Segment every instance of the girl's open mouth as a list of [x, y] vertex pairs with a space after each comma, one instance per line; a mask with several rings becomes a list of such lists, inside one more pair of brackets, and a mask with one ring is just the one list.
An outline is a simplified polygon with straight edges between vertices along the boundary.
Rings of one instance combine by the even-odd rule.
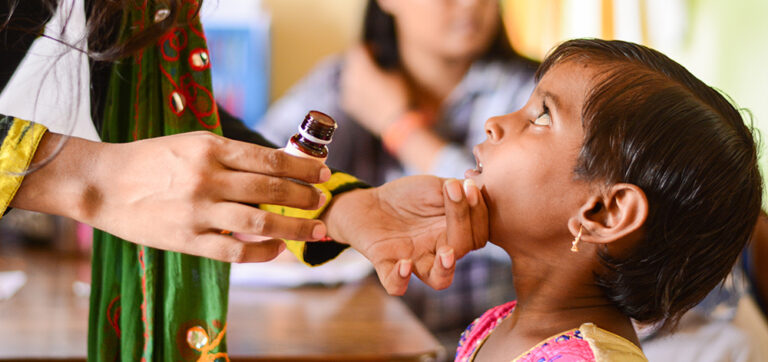
[[476, 168], [467, 170], [464, 175], [466, 179], [467, 178], [480, 175], [482, 173], [483, 165], [479, 157], [478, 156], [478, 148], [477, 146], [473, 148], [473, 153], [475, 157], [476, 163]]

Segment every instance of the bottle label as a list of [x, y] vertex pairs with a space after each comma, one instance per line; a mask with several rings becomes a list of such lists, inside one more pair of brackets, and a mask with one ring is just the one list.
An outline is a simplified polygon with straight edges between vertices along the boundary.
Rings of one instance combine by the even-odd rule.
[[315, 157], [307, 154], [303, 152], [294, 145], [289, 141], [285, 148], [284, 147], [283, 151], [294, 156], [305, 158], [308, 158], [317, 160], [321, 162], [325, 163], [327, 157], [323, 158]]

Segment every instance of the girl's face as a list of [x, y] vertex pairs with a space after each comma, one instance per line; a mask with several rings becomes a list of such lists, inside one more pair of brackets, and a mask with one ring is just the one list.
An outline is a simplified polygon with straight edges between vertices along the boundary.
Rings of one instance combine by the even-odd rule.
[[583, 142], [584, 132], [581, 122], [581, 112], [590, 80], [596, 74], [581, 63], [567, 61], [554, 66], [542, 78], [525, 106], [517, 112], [489, 119], [486, 123], [487, 140], [473, 150], [478, 163], [477, 169], [467, 171], [466, 176], [474, 180], [483, 191], [489, 209], [491, 241], [495, 243], [529, 240], [562, 242], [561, 238], [568, 238], [567, 220], [576, 215], [588, 195], [588, 183], [575, 179], [573, 171]]
[[428, 50], [438, 55], [451, 59], [462, 59], [478, 57], [488, 49], [498, 28], [500, 19], [498, 5], [498, 0], [379, 0], [380, 5], [395, 18], [396, 25], [399, 41], [410, 46]]

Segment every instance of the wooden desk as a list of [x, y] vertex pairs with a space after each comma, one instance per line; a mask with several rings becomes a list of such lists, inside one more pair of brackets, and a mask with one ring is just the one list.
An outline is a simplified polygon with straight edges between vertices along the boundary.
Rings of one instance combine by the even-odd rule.
[[[332, 360], [360, 361], [401, 360], [428, 361], [446, 356], [438, 342], [418, 321], [398, 298], [388, 296], [373, 277], [360, 282], [335, 288], [307, 287], [287, 290], [232, 288], [230, 295], [228, 326], [229, 355], [233, 361], [259, 361], [263, 360], [306, 361]], [[87, 339], [88, 298], [75, 296], [72, 286], [78, 275], [88, 274], [88, 260], [60, 257], [44, 253], [28, 253], [22, 257], [10, 260], [28, 273], [28, 283], [11, 299], [0, 303], [0, 360], [85, 360]]]

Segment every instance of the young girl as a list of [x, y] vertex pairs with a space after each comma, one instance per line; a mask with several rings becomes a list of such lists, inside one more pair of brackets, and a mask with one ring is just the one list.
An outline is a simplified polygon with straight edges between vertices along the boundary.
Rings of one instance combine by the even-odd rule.
[[537, 71], [538, 84], [527, 104], [517, 112], [489, 119], [486, 123], [487, 140], [474, 149], [478, 168], [467, 171], [466, 177], [481, 186], [489, 208], [491, 242], [500, 246], [511, 256], [518, 300], [491, 309], [470, 325], [463, 335], [456, 354], [457, 361], [645, 361], [631, 320], [670, 330], [681, 316], [725, 278], [747, 241], [756, 222], [761, 203], [761, 184], [754, 138], [735, 108], [722, 95], [691, 75], [686, 69], [655, 50], [623, 41], [573, 40], [558, 46]]

